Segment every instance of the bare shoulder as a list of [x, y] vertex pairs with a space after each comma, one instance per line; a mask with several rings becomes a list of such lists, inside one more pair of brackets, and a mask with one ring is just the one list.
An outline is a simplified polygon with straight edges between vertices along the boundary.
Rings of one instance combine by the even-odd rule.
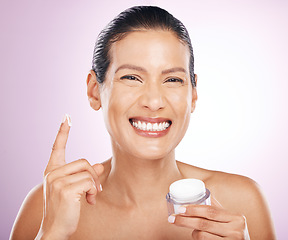
[[19, 211], [13, 226], [10, 237], [11, 240], [16, 239], [34, 239], [36, 236], [40, 227], [42, 219], [43, 203], [43, 185], [39, 184], [32, 189], [28, 194], [23, 202], [21, 207]]
[[188, 164], [177, 162], [178, 166], [180, 170], [185, 178], [196, 178], [204, 181], [206, 186], [210, 191], [213, 196], [227, 208], [235, 208], [235, 201], [238, 207], [241, 202], [244, 202], [244, 205], [248, 205], [247, 203], [248, 199], [250, 203], [261, 200], [263, 197], [259, 185], [253, 180], [247, 177], [235, 174], [232, 174], [218, 171], [214, 171], [196, 167]]
[[224, 208], [230, 209], [236, 212], [242, 212], [248, 213], [252, 209], [256, 209], [257, 207], [266, 205], [265, 201], [264, 196], [259, 185], [252, 179], [248, 177], [235, 174], [228, 173], [217, 171], [210, 171], [209, 177], [205, 181], [208, 187], [215, 198], [221, 203]]
[[233, 213], [239, 214], [245, 216], [247, 223], [251, 239], [276, 239], [275, 234], [274, 228], [269, 208], [262, 191], [259, 185], [253, 180], [247, 177], [239, 175], [220, 172], [215, 172], [211, 175], [211, 179], [207, 181], [211, 187], [211, 191], [214, 195], [217, 200], [221, 203], [223, 207]]
[[252, 179], [244, 176], [217, 171], [213, 171], [196, 167], [182, 163], [178, 163], [179, 168], [185, 178], [198, 178], [205, 182], [206, 187], [210, 190], [211, 194], [223, 207], [225, 209], [232, 213], [244, 215], [246, 217], [251, 239], [275, 239], [274, 230], [270, 212], [263, 193], [259, 185]]

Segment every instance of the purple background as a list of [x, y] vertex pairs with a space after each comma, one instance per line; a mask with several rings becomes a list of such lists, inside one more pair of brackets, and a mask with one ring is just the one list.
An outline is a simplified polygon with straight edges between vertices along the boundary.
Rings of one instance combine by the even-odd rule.
[[285, 239], [286, 216], [288, 213], [285, 201], [288, 197], [287, 188], [288, 176], [286, 170], [288, 155], [287, 144], [288, 136], [288, 83], [287, 79], [288, 43], [288, 2], [279, 0], [233, 1], [229, 0], [187, 1], [182, 0], [174, 1], [128, 1], [87, 1], [55, 1], [17, 0], [1, 2], [0, 19], [1, 30], [0, 59], [1, 135], [0, 149], [1, 153], [1, 208], [0, 239], [7, 239], [14, 220], [24, 198], [31, 188], [42, 181], [42, 173], [46, 165], [55, 136], [64, 113], [71, 113], [73, 124], [67, 148], [67, 161], [71, 161], [84, 157], [92, 163], [101, 162], [108, 158], [111, 153], [109, 138], [102, 119], [101, 111], [95, 112], [89, 106], [86, 94], [86, 76], [90, 68], [94, 42], [100, 30], [119, 12], [133, 5], [157, 5], [165, 8], [182, 21], [189, 30], [195, 52], [195, 70], [199, 77], [198, 88], [199, 99], [186, 136], [177, 149], [177, 158], [182, 161], [202, 167], [245, 175], [257, 181], [262, 188], [270, 207], [279, 239]]

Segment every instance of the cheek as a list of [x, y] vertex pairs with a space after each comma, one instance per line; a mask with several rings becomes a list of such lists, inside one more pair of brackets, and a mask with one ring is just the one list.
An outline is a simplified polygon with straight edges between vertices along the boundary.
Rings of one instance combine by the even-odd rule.
[[107, 129], [110, 135], [111, 135], [112, 131], [111, 130], [115, 124], [113, 124], [115, 117], [116, 115], [117, 117], [117, 111], [119, 111], [119, 108], [116, 107], [115, 103], [117, 103], [117, 101], [115, 101], [115, 93], [113, 92], [113, 88], [110, 86], [102, 90], [101, 95], [101, 106], [105, 123]]
[[191, 112], [192, 98], [192, 93], [189, 91], [185, 89], [186, 90], [180, 91], [171, 92], [167, 95], [167, 99], [169, 99], [170, 104], [173, 106], [178, 113], [178, 114], [185, 115], [189, 114], [189, 116]]
[[133, 94], [127, 92], [126, 93], [124, 89], [117, 87], [111, 91], [109, 99], [107, 100], [106, 109], [104, 110], [106, 117], [105, 121], [112, 127], [119, 130], [119, 125], [116, 124], [124, 124], [128, 123], [127, 112], [129, 109], [135, 98]]

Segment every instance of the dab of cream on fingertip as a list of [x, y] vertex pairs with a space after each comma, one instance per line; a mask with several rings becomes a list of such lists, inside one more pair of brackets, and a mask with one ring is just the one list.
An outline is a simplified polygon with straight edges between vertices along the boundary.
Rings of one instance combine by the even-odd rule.
[[174, 223], [175, 221], [175, 216], [171, 215], [168, 217], [168, 222], [170, 223]]
[[66, 120], [67, 118], [68, 126], [72, 127], [70, 126], [72, 126], [71, 116], [69, 114], [65, 114], [63, 117], [62, 122], [63, 124]]

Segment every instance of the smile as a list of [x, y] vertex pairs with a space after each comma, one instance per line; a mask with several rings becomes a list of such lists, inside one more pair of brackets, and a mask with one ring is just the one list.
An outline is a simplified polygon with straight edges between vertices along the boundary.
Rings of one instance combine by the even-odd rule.
[[164, 131], [168, 128], [169, 128], [172, 123], [170, 120], [166, 120], [154, 119], [150, 121], [148, 120], [141, 120], [134, 118], [128, 120], [130, 121], [130, 122], [133, 127], [139, 130], [145, 131], [148, 132], [159, 132]]

